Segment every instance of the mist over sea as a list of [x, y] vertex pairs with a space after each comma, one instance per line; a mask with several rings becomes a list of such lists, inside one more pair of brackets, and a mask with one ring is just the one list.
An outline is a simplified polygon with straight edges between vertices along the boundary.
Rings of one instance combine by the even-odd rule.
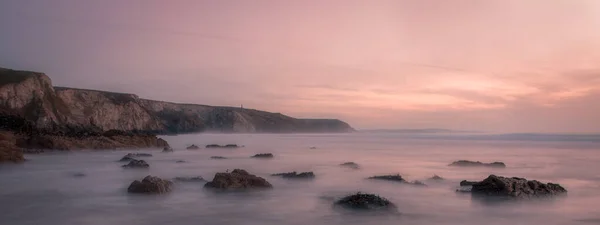
[[[135, 151], [91, 151], [57, 152], [26, 156], [29, 161], [22, 164], [0, 164], [0, 223], [10, 225], [111, 225], [124, 224], [128, 225], [249, 224], [263, 225], [350, 224], [458, 224], [462, 225], [525, 224], [600, 224], [600, 135], [546, 134], [494, 134], [459, 132], [381, 131], [366, 131], [346, 134], [195, 134], [164, 137], [176, 151], [172, 153], [163, 153], [158, 150], [138, 151], [153, 153], [153, 157], [144, 158], [150, 165], [150, 169], [123, 169], [118, 161], [126, 153]], [[455, 193], [461, 180], [482, 180], [491, 174], [521, 177], [562, 184], [568, 191], [568, 196], [549, 200], [502, 202], [488, 202], [472, 198], [470, 194]], [[163, 195], [141, 195], [129, 194], [125, 191], [130, 183], [149, 174], [169, 179], [179, 176], [200, 176], [210, 180], [214, 173], [239, 168], [265, 178], [275, 186], [272, 190], [220, 193], [203, 190], [204, 183], [175, 183], [173, 192]], [[333, 200], [358, 191], [378, 194], [398, 205], [398, 214], [374, 214], [332, 209]], [[507, 168], [465, 168], [447, 167], [449, 163], [461, 159], [489, 162], [498, 161], [506, 162]], [[427, 188], [383, 181], [365, 180], [369, 176], [401, 173], [409, 181], [418, 180], [426, 182]], [[315, 180], [286, 180], [269, 174], [292, 171], [313, 171], [316, 175]], [[245, 145], [239, 149], [211, 149], [185, 150], [187, 145], [230, 144]], [[362, 169], [356, 170], [337, 166], [349, 160], [358, 163]], [[274, 153], [274, 159], [254, 159], [249, 157], [258, 153]], [[426, 180], [435, 174], [444, 177], [444, 181]], [[225, 156], [225, 160], [210, 159], [211, 156]], [[183, 159], [187, 163], [175, 163]]]

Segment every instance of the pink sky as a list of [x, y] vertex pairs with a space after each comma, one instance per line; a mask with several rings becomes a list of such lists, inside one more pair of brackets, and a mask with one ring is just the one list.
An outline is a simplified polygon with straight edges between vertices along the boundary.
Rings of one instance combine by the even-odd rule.
[[440, 128], [510, 132], [600, 132], [600, 0], [509, 0], [481, 1], [467, 0], [361, 1], [338, 0], [274, 1], [118, 0], [79, 1], [75, 0], [10, 0], [0, 2], [0, 29], [4, 31], [0, 44], [0, 66], [46, 72], [57, 85], [135, 93], [145, 98], [203, 104], [240, 106], [284, 113], [296, 117], [341, 118], [357, 128]]

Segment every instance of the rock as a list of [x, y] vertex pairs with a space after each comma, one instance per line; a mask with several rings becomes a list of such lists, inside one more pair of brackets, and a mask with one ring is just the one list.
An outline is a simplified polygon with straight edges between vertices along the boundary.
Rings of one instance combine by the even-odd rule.
[[164, 147], [162, 152], [173, 152], [174, 150], [170, 147]]
[[268, 181], [263, 178], [250, 174], [246, 171], [241, 169], [235, 169], [229, 173], [219, 173], [215, 174], [213, 180], [205, 184], [204, 188], [227, 189], [238, 189], [261, 188], [271, 188], [273, 187]]
[[456, 188], [456, 192], [461, 193], [471, 193], [472, 187], [473, 186], [463, 186], [461, 187], [457, 189]]
[[0, 132], [0, 163], [5, 162], [24, 162], [25, 160], [24, 158], [22, 149], [16, 146], [16, 140], [13, 134], [8, 132]]
[[370, 177], [367, 179], [383, 180], [399, 182], [408, 183], [406, 180], [401, 177], [401, 175], [397, 174], [395, 175], [390, 175], [376, 176]]
[[500, 176], [490, 175], [489, 177], [482, 181], [472, 185], [472, 194], [480, 196], [493, 196], [515, 198], [550, 197], [567, 193], [567, 190], [558, 184], [550, 183], [544, 183], [534, 180], [527, 180], [523, 178], [516, 178], [518, 177], [509, 178]]
[[135, 160], [135, 158], [125, 155], [127, 156], [125, 156], [118, 161], [120, 162], [128, 162], [134, 160]]
[[261, 154], [257, 154], [251, 157], [252, 158], [272, 158], [275, 156], [271, 153], [259, 153]]
[[196, 145], [193, 144], [189, 146], [185, 149], [192, 150], [194, 150], [201, 149]]
[[170, 181], [161, 179], [157, 177], [151, 176], [147, 176], [141, 181], [136, 180], [132, 182], [128, 188], [128, 193], [137, 193], [156, 194], [160, 194], [170, 192], [172, 188], [173, 183]]
[[470, 181], [464, 180], [460, 182], [460, 186], [471, 186], [476, 183], [479, 183], [476, 181]]
[[175, 177], [174, 179], [175, 181], [184, 182], [201, 182], [205, 181], [201, 176], [198, 176], [194, 177]]
[[177, 160], [176, 163], [186, 163], [186, 161], [182, 160]]
[[388, 200], [384, 198], [377, 195], [371, 194], [365, 194], [360, 192], [355, 194], [345, 197], [335, 202], [334, 205], [339, 206], [350, 209], [365, 210], [385, 210], [396, 209], [396, 206]]
[[229, 144], [221, 146], [222, 145], [213, 144], [209, 144], [211, 145], [206, 145], [206, 148], [237, 148], [242, 147], [235, 144]]
[[84, 177], [87, 175], [85, 173], [79, 172], [75, 172], [71, 174], [73, 177]]
[[492, 167], [505, 168], [506, 166], [503, 162], [483, 163], [478, 161], [460, 160], [449, 164], [449, 166], [468, 167]]
[[313, 172], [307, 172], [297, 173], [295, 170], [294, 172], [284, 173], [272, 174], [272, 176], [280, 176], [284, 178], [299, 179], [313, 179], [315, 176]]
[[127, 168], [148, 168], [149, 166], [149, 165], [146, 161], [142, 160], [138, 160], [134, 159], [127, 164], [122, 166], [122, 167]]
[[214, 159], [228, 159], [226, 157], [220, 156], [212, 156], [209, 158]]
[[125, 156], [128, 157], [126, 156], [131, 157], [151, 157], [154, 155], [147, 153], [129, 153]]
[[409, 183], [417, 186], [427, 186], [426, 184], [421, 181], [417, 180], [416, 180], [411, 183]]
[[445, 179], [437, 175], [434, 175], [434, 176], [428, 179], [429, 180], [437, 181], [441, 181]]
[[354, 169], [358, 169], [360, 168], [359, 165], [353, 162], [346, 162], [339, 165], [345, 167], [346, 167]]
[[315, 146], [308, 148], [310, 149], [314, 149], [312, 150], [317, 149], [317, 147], [313, 147]]

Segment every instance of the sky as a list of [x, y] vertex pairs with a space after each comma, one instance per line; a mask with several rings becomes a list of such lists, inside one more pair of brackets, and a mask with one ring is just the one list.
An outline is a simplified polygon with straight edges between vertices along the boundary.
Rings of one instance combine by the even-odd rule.
[[288, 0], [203, 0], [2, 0], [0, 4], [0, 67], [39, 71], [50, 75], [54, 85], [132, 93], [144, 98], [176, 102], [234, 106], [277, 112], [300, 118], [339, 118], [359, 129], [408, 129], [431, 128], [507, 132], [600, 133], [600, 0], [376, 0]]

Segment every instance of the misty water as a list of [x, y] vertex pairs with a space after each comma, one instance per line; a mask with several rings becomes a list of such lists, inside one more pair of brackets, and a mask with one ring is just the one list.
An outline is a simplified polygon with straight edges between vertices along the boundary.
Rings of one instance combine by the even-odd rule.
[[[454, 134], [353, 133], [346, 134], [206, 134], [171, 136], [165, 137], [176, 150], [172, 153], [162, 153], [158, 150], [145, 150], [155, 155], [144, 159], [150, 163], [150, 169], [123, 169], [118, 160], [129, 151], [100, 151], [60, 152], [26, 156], [30, 160], [23, 164], [0, 164], [0, 223], [10, 225], [34, 225], [45, 224], [76, 225], [125, 224], [129, 225], [188, 224], [253, 224], [260, 225], [303, 224], [560, 224], [600, 224], [600, 138], [593, 136], [470, 135]], [[455, 192], [461, 180], [481, 180], [491, 174], [522, 177], [561, 184], [569, 191], [567, 196], [551, 200], [492, 202], [474, 198], [469, 194]], [[173, 192], [163, 195], [149, 195], [129, 194], [125, 191], [130, 183], [149, 174], [169, 179], [179, 176], [200, 176], [211, 180], [216, 172], [222, 172], [238, 167], [265, 178], [275, 186], [270, 190], [218, 193], [203, 189], [204, 183], [175, 183]], [[378, 194], [398, 205], [398, 213], [378, 214], [341, 210], [331, 207], [334, 200], [358, 191]], [[508, 168], [454, 168], [446, 165], [460, 159], [506, 162]], [[383, 181], [366, 180], [368, 176], [401, 173], [407, 180], [422, 180], [429, 186], [421, 187]], [[292, 171], [314, 171], [317, 177], [313, 180], [285, 180], [268, 174]], [[226, 144], [244, 144], [245, 148], [184, 150], [187, 145]], [[362, 167], [358, 170], [337, 166], [345, 161], [354, 161]], [[248, 157], [257, 153], [274, 153], [274, 159], [254, 159]], [[447, 180], [437, 182], [426, 180], [436, 174]], [[230, 159], [220, 160], [210, 159], [211, 156], [224, 156]], [[183, 159], [187, 163], [175, 163]]]

